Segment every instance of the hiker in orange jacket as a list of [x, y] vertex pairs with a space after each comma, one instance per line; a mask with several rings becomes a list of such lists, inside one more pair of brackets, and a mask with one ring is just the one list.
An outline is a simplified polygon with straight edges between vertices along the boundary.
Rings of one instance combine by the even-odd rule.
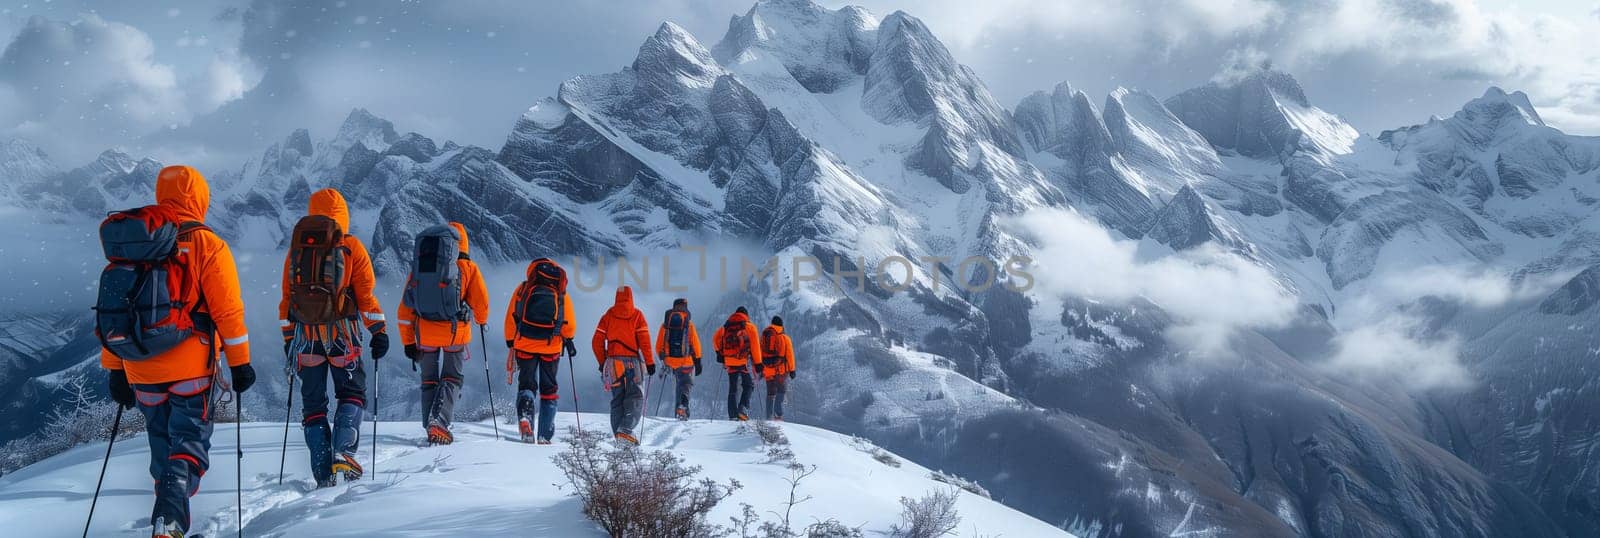
[[724, 366], [729, 378], [729, 388], [727, 405], [729, 420], [747, 421], [750, 401], [754, 388], [751, 368], [762, 361], [757, 328], [750, 320], [747, 308], [741, 305], [715, 333], [713, 339], [718, 362]]
[[[155, 502], [151, 517], [156, 536], [187, 532], [190, 525], [189, 497], [198, 491], [200, 478], [209, 467], [208, 453], [213, 426], [209, 406], [215, 387], [218, 352], [230, 367], [233, 391], [244, 392], [256, 381], [250, 357], [244, 309], [235, 262], [227, 243], [203, 224], [210, 202], [210, 190], [204, 177], [191, 166], [170, 166], [159, 171], [155, 188], [157, 206], [180, 222], [173, 262], [194, 279], [186, 285], [198, 288], [193, 332], [170, 349], [139, 360], [125, 360], [103, 346], [100, 365], [110, 371], [109, 389], [113, 400], [125, 409], [137, 406], [145, 419], [150, 452], [149, 471], [155, 483]], [[104, 333], [97, 319], [97, 332], [104, 342], [115, 337]]]
[[[576, 318], [573, 303], [567, 293], [567, 276], [560, 266], [548, 258], [540, 258], [530, 263], [526, 271], [527, 279], [517, 287], [507, 308], [504, 325], [505, 344], [508, 349], [507, 368], [509, 384], [512, 373], [516, 373], [518, 392], [517, 402], [518, 426], [523, 441], [549, 445], [554, 433], [554, 417], [559, 399], [557, 374], [562, 351], [575, 356]], [[537, 434], [533, 429], [537, 420]]]
[[[374, 293], [375, 278], [371, 258], [361, 241], [350, 233], [349, 211], [345, 199], [337, 190], [330, 188], [314, 192], [308, 200], [308, 214], [295, 227], [284, 263], [278, 321], [284, 340], [284, 352], [300, 381], [303, 417], [302, 424], [314, 477], [319, 487], [333, 486], [335, 473], [342, 474], [347, 481], [359, 479], [364, 472], [356, 456], [366, 399], [367, 377], [361, 362], [361, 327], [371, 335], [371, 350], [374, 361], [386, 355], [389, 345], [383, 308]], [[330, 377], [338, 404], [330, 428], [328, 389]]]
[[[417, 234], [417, 251], [397, 315], [397, 322], [406, 356], [421, 368], [421, 405], [423, 421], [430, 444], [449, 444], [454, 440], [450, 430], [453, 411], [463, 380], [462, 368], [472, 339], [471, 321], [475, 321], [481, 332], [489, 321], [488, 293], [479, 268], [471, 259], [467, 231], [461, 223], [451, 222], [446, 226], [435, 226]], [[454, 255], [431, 248], [454, 243], [456, 247]], [[438, 290], [459, 289], [448, 297], [439, 296]]]
[[701, 374], [702, 369], [699, 337], [685, 298], [679, 298], [674, 301], [673, 307], [665, 313], [662, 325], [659, 329], [656, 344], [657, 354], [663, 361], [667, 369], [673, 373], [676, 381], [675, 416], [680, 420], [687, 420], [689, 416], [689, 400], [693, 385], [693, 378]]
[[[639, 444], [634, 431], [642, 417], [643, 399], [641, 384], [647, 375], [654, 375], [656, 371], [655, 359], [651, 351], [649, 328], [643, 314], [634, 306], [632, 290], [626, 285], [617, 290], [614, 304], [599, 320], [592, 339], [592, 349], [598, 363], [601, 374], [612, 394], [611, 409], [611, 425], [615, 438], [634, 444]], [[646, 372], [644, 376], [639, 373], [641, 362]]]
[[782, 317], [774, 316], [771, 320], [770, 325], [761, 332], [761, 347], [762, 361], [757, 364], [757, 372], [766, 380], [766, 420], [783, 421], [783, 407], [786, 397], [788, 381], [796, 377], [795, 357], [792, 341], [785, 332]]

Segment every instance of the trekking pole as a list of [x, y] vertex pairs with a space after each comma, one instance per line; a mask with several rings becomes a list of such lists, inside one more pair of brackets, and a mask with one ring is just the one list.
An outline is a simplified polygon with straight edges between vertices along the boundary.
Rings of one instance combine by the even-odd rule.
[[574, 402], [574, 416], [577, 429], [581, 432], [583, 429], [581, 425], [581, 415], [578, 395], [579, 391], [575, 378], [575, 361], [574, 363], [575, 352], [568, 352], [567, 356], [569, 364], [569, 377], [571, 384], [571, 392]]
[[[651, 414], [653, 416], [659, 416], [659, 406], [661, 399], [661, 394], [658, 393], [655, 399]], [[660, 376], [659, 376], [662, 381], [662, 387], [660, 388], [660, 392], [665, 392], [666, 390], [667, 370], [663, 370]], [[664, 362], [662, 367], [665, 367]]]
[[83, 535], [85, 538], [89, 535], [89, 531], [93, 516], [109, 461], [112, 451], [120, 426], [120, 421], [123, 415], [124, 408], [118, 403], [114, 417], [113, 424], [110, 431], [110, 436], [106, 453], [97, 483], [95, 492], [91, 503], [91, 507], [86, 521]]
[[292, 405], [295, 382], [297, 377], [292, 369], [286, 368], [286, 371], [289, 378], [289, 385], [288, 394], [286, 400], [286, 412], [284, 425], [282, 446], [280, 454], [280, 473], [278, 483], [280, 486], [283, 482], [287, 450], [287, 443], [292, 416]]
[[236, 388], [233, 392], [233, 404], [235, 408], [236, 454], [236, 505], [237, 537], [242, 538], [242, 462], [244, 455], [242, 440], [242, 428], [243, 424], [242, 403], [239, 392]]
[[379, 387], [381, 374], [381, 370], [378, 357], [374, 356], [373, 361], [372, 414], [372, 462], [373, 476], [377, 477], [377, 455], [379, 411]]
[[487, 350], [487, 338], [485, 325], [479, 324], [480, 336], [480, 342], [484, 355], [483, 361], [486, 383], [489, 399], [491, 413], [496, 441], [500, 440], [500, 435], [498, 431], [498, 418], [493, 396], [493, 385], [487, 359], [488, 355]]
[[[644, 392], [640, 404], [640, 416], [638, 428], [638, 437], [642, 439], [645, 422], [644, 412], [646, 411], [646, 405], [649, 401], [650, 387], [654, 380], [654, 376], [648, 376], [644, 385]], [[636, 370], [636, 373], [643, 373], [644, 362], [641, 358], [639, 361], [639, 370]]]

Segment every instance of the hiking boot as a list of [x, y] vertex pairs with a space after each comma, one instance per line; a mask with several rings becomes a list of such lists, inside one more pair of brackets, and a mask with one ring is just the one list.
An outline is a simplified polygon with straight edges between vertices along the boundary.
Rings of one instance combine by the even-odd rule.
[[688, 410], [683, 408], [678, 408], [675, 412], [676, 420], [682, 421], [686, 421], [689, 417]]
[[446, 428], [439, 425], [430, 425], [427, 430], [428, 442], [435, 445], [450, 445], [453, 441], [453, 434]]
[[775, 422], [784, 422], [784, 420], [782, 416], [776, 416], [768, 420]]
[[317, 481], [316, 488], [320, 489], [333, 487], [337, 485], [337, 480], [332, 476]]
[[748, 421], [749, 419], [748, 415], [745, 413], [740, 413], [736, 416], [738, 417], [734, 420], [741, 421]]
[[624, 432], [618, 432], [613, 435], [617, 440], [626, 442], [636, 446], [640, 444], [638, 439], [630, 433]]
[[535, 436], [531, 422], [526, 418], [521, 418], [518, 423], [521, 442], [528, 443], [534, 440]]
[[152, 538], [184, 538], [185, 534], [184, 530], [180, 528], [176, 522], [167, 523], [164, 518], [158, 517], [153, 524]]
[[551, 439], [547, 438], [540, 438], [536, 441], [538, 445], [548, 445], [552, 444]]
[[333, 473], [342, 474], [346, 482], [358, 480], [363, 476], [364, 470], [353, 454], [343, 453], [336, 456], [332, 468]]

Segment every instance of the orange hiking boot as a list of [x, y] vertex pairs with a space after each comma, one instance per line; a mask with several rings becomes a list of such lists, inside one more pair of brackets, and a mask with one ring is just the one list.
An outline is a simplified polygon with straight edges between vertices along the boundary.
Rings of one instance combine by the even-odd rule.
[[687, 409], [677, 408], [675, 414], [676, 418], [681, 421], [688, 420], [689, 417]]
[[739, 413], [736, 420], [739, 421], [748, 421], [749, 419], [747, 414], [745, 413]]
[[430, 425], [427, 430], [428, 440], [430, 444], [441, 445], [450, 445], [453, 441], [453, 436], [449, 430], [442, 426], [436, 425]]
[[346, 482], [358, 480], [363, 476], [364, 470], [353, 454], [338, 454], [335, 458], [331, 468], [333, 472], [342, 474]]
[[624, 432], [618, 432], [613, 435], [618, 440], [623, 441], [638, 446], [640, 441], [632, 434]]

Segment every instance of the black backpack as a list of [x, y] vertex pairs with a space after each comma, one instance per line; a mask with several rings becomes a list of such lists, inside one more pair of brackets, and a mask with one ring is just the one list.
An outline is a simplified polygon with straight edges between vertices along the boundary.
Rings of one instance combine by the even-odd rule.
[[561, 328], [568, 321], [564, 319], [564, 302], [566, 298], [566, 276], [564, 270], [552, 261], [546, 260], [537, 260], [531, 276], [522, 284], [515, 310], [518, 334], [522, 337], [537, 340], [548, 340], [560, 335]]
[[124, 361], [141, 361], [171, 350], [197, 332], [212, 331], [209, 318], [196, 310], [203, 304], [197, 278], [190, 273], [187, 257], [177, 250], [177, 244], [192, 231], [209, 229], [197, 221], [180, 221], [173, 210], [159, 205], [111, 213], [101, 224], [100, 235], [103, 251], [109, 263], [102, 272], [95, 306], [96, 334], [104, 348]]
[[461, 240], [454, 228], [447, 225], [436, 225], [425, 230], [416, 237], [416, 252], [403, 300], [419, 317], [426, 320], [455, 322], [466, 320], [469, 309], [465, 307], [462, 289], [462, 272], [456, 262], [461, 256], [459, 245]]
[[666, 355], [672, 357], [688, 357], [688, 329], [692, 314], [686, 310], [673, 309], [666, 312], [663, 326], [666, 330]]

